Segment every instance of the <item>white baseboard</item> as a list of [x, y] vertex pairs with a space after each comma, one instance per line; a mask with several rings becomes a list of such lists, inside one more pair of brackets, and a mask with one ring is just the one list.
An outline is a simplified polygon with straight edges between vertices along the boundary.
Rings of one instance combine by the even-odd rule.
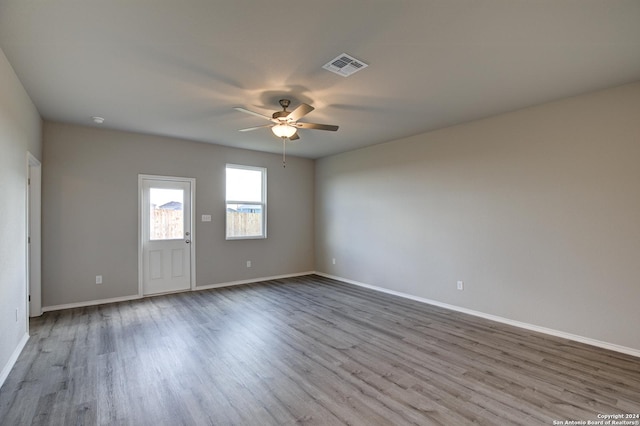
[[105, 299], [101, 299], [88, 301], [57, 305], [42, 307], [42, 311], [44, 312], [60, 310], [92, 306], [104, 304], [120, 302], [134, 300], [142, 298], [138, 295], [132, 295], [130, 296], [125, 296]]
[[315, 271], [308, 271], [304, 272], [296, 273], [274, 276], [256, 278], [245, 280], [233, 281], [229, 282], [214, 284], [200, 286], [196, 286], [195, 291], [211, 289], [233, 286], [238, 285], [248, 284], [265, 281], [280, 279], [302, 276], [315, 274]]
[[9, 359], [6, 364], [2, 369], [0, 376], [0, 388], [1, 388], [15, 364], [18, 358], [25, 346], [30, 336], [26, 332], [20, 341]]
[[311, 275], [315, 271], [302, 272], [268, 277], [262, 277], [244, 280], [221, 283], [201, 286], [198, 286], [193, 289], [188, 289], [183, 291], [149, 295], [145, 296], [135, 295], [95, 300], [65, 304], [42, 307], [42, 311], [44, 312], [68, 309], [92, 306], [140, 299], [144, 297], [151, 297], [161, 295], [179, 293], [183, 292], [204, 290], [253, 283], [264, 281], [287, 278], [307, 275]]
[[457, 306], [384, 288], [316, 271], [317, 275], [354, 285], [393, 295], [432, 305], [482, 318], [525, 329], [590, 345], [638, 357], [640, 357], [640, 350], [611, 343], [605, 342], [590, 338], [561, 331], [526, 323]]

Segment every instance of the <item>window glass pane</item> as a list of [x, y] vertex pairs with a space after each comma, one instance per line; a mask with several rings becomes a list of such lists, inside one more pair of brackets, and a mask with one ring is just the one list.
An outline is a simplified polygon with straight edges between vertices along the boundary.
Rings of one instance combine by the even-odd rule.
[[227, 219], [226, 217], [227, 228], [226, 232], [227, 238], [242, 237], [258, 237], [262, 236], [263, 230], [263, 222], [262, 205], [256, 204], [227, 204]]
[[266, 238], [266, 168], [227, 164], [226, 169], [226, 239]]
[[184, 239], [184, 216], [183, 207], [184, 195], [182, 189], [150, 188], [150, 236], [150, 240]]
[[233, 201], [237, 201], [262, 202], [262, 171], [258, 170], [251, 170], [226, 167], [226, 200]]

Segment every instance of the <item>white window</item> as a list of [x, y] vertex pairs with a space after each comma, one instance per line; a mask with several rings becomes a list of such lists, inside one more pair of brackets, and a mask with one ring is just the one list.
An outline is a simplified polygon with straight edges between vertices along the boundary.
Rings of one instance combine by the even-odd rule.
[[266, 168], [238, 165], [226, 164], [226, 239], [255, 239], [266, 238]]

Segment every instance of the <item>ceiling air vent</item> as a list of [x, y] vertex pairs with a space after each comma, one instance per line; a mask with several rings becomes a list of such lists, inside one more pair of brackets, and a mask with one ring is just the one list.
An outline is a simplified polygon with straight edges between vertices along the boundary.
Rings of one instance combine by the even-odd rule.
[[343, 53], [321, 67], [344, 77], [350, 76], [354, 73], [367, 67], [368, 65], [361, 61], [360, 61], [345, 53]]

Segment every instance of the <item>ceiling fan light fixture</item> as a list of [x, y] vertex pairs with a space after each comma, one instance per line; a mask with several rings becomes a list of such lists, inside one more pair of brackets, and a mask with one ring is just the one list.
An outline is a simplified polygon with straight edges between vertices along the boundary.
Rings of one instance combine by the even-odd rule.
[[289, 138], [293, 136], [296, 132], [297, 128], [288, 124], [282, 123], [283, 124], [278, 124], [274, 126], [271, 128], [272, 130], [275, 135], [281, 138]]

